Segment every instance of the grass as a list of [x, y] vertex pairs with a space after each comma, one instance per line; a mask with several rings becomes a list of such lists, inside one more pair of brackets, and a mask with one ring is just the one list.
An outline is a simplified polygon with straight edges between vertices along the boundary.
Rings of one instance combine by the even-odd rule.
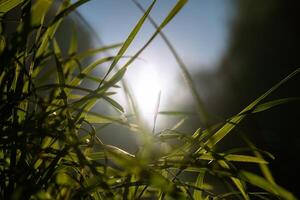
[[[293, 72], [257, 99], [236, 115], [219, 124], [208, 125], [208, 116], [187, 69], [175, 49], [164, 34], [162, 30], [188, 1], [179, 0], [166, 16], [162, 23], [157, 25], [149, 15], [156, 1], [152, 2], [148, 8], [144, 9], [136, 2], [144, 13], [124, 42], [78, 53], [76, 34], [71, 37], [68, 52], [61, 51], [61, 44], [56, 41], [55, 34], [63, 19], [87, 0], [80, 0], [72, 4], [67, 0], [62, 1], [54, 17], [48, 23], [44, 20], [52, 2], [44, 0], [33, 5], [31, 0], [5, 0], [0, 2], [0, 62], [0, 195], [1, 199], [193, 199], [197, 200], [206, 199], [297, 199], [291, 193], [276, 183], [267, 164], [273, 157], [270, 153], [260, 150], [246, 138], [248, 146], [239, 151], [230, 150], [234, 153], [215, 151], [215, 146], [234, 130], [238, 128], [239, 123], [249, 115], [267, 110], [284, 103], [297, 100], [299, 98], [286, 98], [263, 102], [265, 98], [286, 82], [298, 74], [300, 69]], [[133, 121], [126, 118], [123, 107], [113, 99], [111, 89], [121, 81], [129, 66], [160, 33], [181, 67], [184, 76], [195, 100], [199, 115], [204, 125], [191, 134], [182, 134], [177, 131], [182, 122], [169, 129], [156, 134], [150, 134], [142, 125], [134, 99], [124, 82], [123, 87], [133, 108]], [[97, 124], [105, 125], [116, 124], [131, 130], [132, 134], [141, 136], [143, 141], [137, 153], [131, 154], [115, 146], [104, 144], [98, 136]], [[137, 50], [133, 56], [128, 58], [124, 54], [148, 18], [157, 29], [141, 49]], [[99, 100], [103, 100], [120, 112], [120, 116], [112, 116], [94, 112], [93, 108]], [[9, 20], [6, 14], [17, 8], [22, 13], [16, 20], [16, 26], [13, 34], [7, 34]], [[102, 58], [87, 64], [83, 60], [96, 54], [115, 48], [120, 48], [115, 56]], [[110, 65], [104, 77], [93, 77], [92, 70], [108, 62]], [[243, 163], [260, 167], [261, 173], [247, 171], [236, 164]], [[81, 86], [81, 82], [90, 78], [98, 84], [94, 90]], [[117, 65], [122, 57], [129, 60], [118, 69]], [[226, 189], [224, 193], [216, 190], [220, 184]], [[183, 114], [179, 112], [166, 112], [163, 114], [174, 115]], [[168, 146], [165, 151], [155, 151], [156, 146], [162, 148]]]

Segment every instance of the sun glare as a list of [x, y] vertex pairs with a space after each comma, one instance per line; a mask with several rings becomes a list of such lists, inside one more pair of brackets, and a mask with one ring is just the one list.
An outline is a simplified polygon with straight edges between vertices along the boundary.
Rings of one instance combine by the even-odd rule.
[[147, 125], [152, 126], [153, 126], [153, 118], [156, 111], [157, 103], [158, 105], [159, 94], [161, 90], [161, 80], [160, 80], [158, 71], [152, 66], [149, 64], [147, 64], [137, 69], [137, 72], [135, 72], [135, 76], [131, 79], [131, 83], [134, 93], [134, 95], [138, 104], [141, 114]]

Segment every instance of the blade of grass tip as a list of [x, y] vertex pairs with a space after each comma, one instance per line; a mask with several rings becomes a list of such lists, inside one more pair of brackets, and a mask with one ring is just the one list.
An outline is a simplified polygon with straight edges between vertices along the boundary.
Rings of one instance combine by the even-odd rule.
[[109, 97], [104, 95], [103, 97], [104, 99], [105, 100], [109, 103], [115, 108], [122, 113], [124, 113], [124, 110], [122, 106], [117, 102], [113, 99]]
[[101, 48], [90, 49], [84, 52], [77, 54], [70, 58], [68, 59], [76, 59], [81, 60], [89, 56], [95, 55], [95, 54], [103, 52], [108, 50], [117, 48], [122, 46], [124, 44], [122, 43], [119, 43], [111, 45], [100, 47]]
[[[262, 158], [251, 156], [246, 155], [230, 154], [224, 155], [220, 154], [220, 156], [224, 157], [227, 161], [238, 162], [254, 163], [263, 164], [268, 164], [268, 162]], [[215, 160], [215, 157], [211, 154], [204, 154], [198, 157], [198, 158], [202, 160]]]
[[70, 41], [69, 50], [68, 48], [68, 53], [71, 57], [71, 55], [75, 55], [77, 51], [78, 47], [78, 43], [77, 42], [78, 40], [76, 28], [73, 24], [72, 31], [72, 33]]
[[53, 40], [53, 47], [55, 55], [56, 63], [57, 71], [59, 80], [59, 84], [65, 85], [65, 80], [63, 71], [61, 63], [61, 51], [59, 46], [55, 38]]
[[187, 0], [179, 0], [168, 14], [167, 16], [160, 25], [161, 26], [158, 26], [156, 30], [144, 45], [129, 61], [123, 66], [124, 68], [129, 66], [144, 50], [154, 39], [161, 31], [175, 16], [182, 8], [185, 4], [186, 4]]
[[[250, 198], [247, 193], [245, 189], [245, 187], [242, 181], [238, 178], [234, 177], [230, 177], [230, 178], [236, 187], [241, 193], [241, 194], [245, 200], [250, 200]], [[222, 167], [226, 169], [230, 169], [230, 166], [223, 160], [219, 160], [218, 162]]]
[[241, 171], [240, 173], [243, 178], [248, 182], [251, 184], [256, 186], [277, 196], [279, 196], [283, 198], [281, 199], [292, 200], [297, 200], [297, 198], [291, 193], [285, 189], [277, 185], [275, 185], [269, 182], [265, 179], [257, 175], [247, 171]]
[[177, 129], [181, 126], [182, 126], [184, 122], [188, 119], [188, 117], [184, 117], [174, 125], [170, 130], [172, 130], [172, 131]]
[[[203, 102], [198, 92], [197, 91], [196, 87], [188, 70], [187, 67], [177, 52], [175, 48], [171, 43], [165, 34], [161, 31], [159, 33], [162, 38], [170, 50], [179, 66], [182, 72], [183, 77], [186, 83], [189, 88], [194, 99], [196, 103], [198, 116], [203, 121], [204, 125], [207, 125], [209, 120], [209, 116], [207, 111], [206, 110]], [[151, 24], [157, 29], [159, 29], [159, 27], [153, 18], [149, 15], [148, 18]], [[134, 0], [132, 0], [135, 5], [142, 11], [144, 12], [144, 8], [143, 7], [138, 1]], [[187, 2], [186, 1], [181, 3], [183, 4]]]
[[[262, 163], [260, 164], [259, 165], [259, 166], [264, 177], [272, 184], [276, 184], [271, 172], [271, 171], [267, 165]], [[245, 134], [242, 134], [242, 139], [247, 143], [250, 148], [255, 149], [256, 149], [256, 146], [247, 138]], [[262, 158], [263, 160], [263, 157], [261, 153], [257, 151], [253, 151], [253, 154], [259, 158]]]
[[274, 107], [277, 106], [288, 103], [294, 101], [299, 101], [300, 99], [300, 98], [292, 97], [288, 98], [284, 98], [271, 101], [261, 104], [256, 106], [252, 112], [252, 113], [256, 113], [260, 112], [265, 111]]
[[78, 0], [77, 2], [64, 9], [54, 17], [54, 18], [50, 25], [51, 26], [68, 15], [69, 14], [83, 4], [91, 0]]
[[226, 136], [236, 125], [240, 123], [240, 121], [246, 116], [242, 114], [253, 110], [260, 102], [276, 90], [282, 85], [292, 78], [300, 72], [300, 68], [299, 68], [293, 72], [286, 77], [270, 89], [265, 93], [258, 98], [245, 108], [237, 115], [234, 117], [227, 123], [222, 127], [211, 137], [209, 139], [206, 143], [207, 147], [211, 148]]
[[160, 104], [161, 94], [161, 89], [159, 92], [157, 101], [154, 113], [153, 126], [152, 134], [153, 133], [155, 133], [156, 123], [158, 115], [159, 108]]
[[103, 82], [116, 65], [120, 59], [123, 55], [130, 45], [141, 28], [144, 23], [146, 19], [153, 7], [156, 2], [156, 0], [153, 0], [153, 1], [144, 14], [140, 19], [129, 35], [120, 49], [117, 54], [115, 58], [111, 64], [107, 72], [104, 77], [102, 83], [101, 81], [98, 87], [99, 88], [100, 88]]

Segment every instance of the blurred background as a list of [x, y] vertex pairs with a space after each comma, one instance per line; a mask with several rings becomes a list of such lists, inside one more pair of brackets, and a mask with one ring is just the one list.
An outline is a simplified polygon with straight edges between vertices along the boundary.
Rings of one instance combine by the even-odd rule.
[[[299, 19], [300, 2], [288, 0], [215, 0], [211, 1], [199, 0], [190, 0], [185, 7], [163, 31], [177, 51], [188, 68], [207, 109], [210, 114], [212, 123], [222, 121], [238, 112], [294, 70], [300, 66], [299, 51], [300, 42]], [[246, 146], [240, 138], [241, 133], [247, 135], [258, 147], [275, 155], [275, 160], [271, 160], [270, 166], [278, 183], [299, 196], [297, 180], [300, 167], [298, 160], [300, 149], [299, 123], [300, 117], [300, 102], [293, 102], [272, 109], [268, 111], [250, 116], [228, 137], [221, 144], [218, 148]], [[159, 35], [154, 41], [129, 68], [128, 72], [125, 77], [136, 99], [146, 125], [151, 130], [153, 126], [153, 119], [160, 93], [159, 111], [189, 111], [193, 113], [195, 109], [195, 105], [191, 95], [181, 75], [180, 69], [170, 51]], [[83, 48], [114, 44], [125, 40], [134, 26], [143, 14], [131, 0], [93, 0], [79, 8], [79, 12], [72, 17], [80, 36], [80, 42]], [[119, 127], [107, 126], [98, 131], [100, 136], [107, 144], [113, 144], [132, 152], [136, 151], [136, 139], [128, 131]], [[270, 100], [287, 97], [299, 97], [300, 78], [298, 76], [283, 86], [267, 99]], [[125, 54], [132, 57], [147, 40], [156, 29], [147, 21], [130, 48]], [[150, 14], [158, 24], [162, 21], [177, 0], [164, 1], [159, 0]], [[157, 119], [156, 133], [177, 123], [183, 116], [174, 117], [159, 115]], [[181, 129], [182, 133], [192, 134], [201, 124], [195, 115], [189, 115]], [[129, 110], [122, 89], [117, 89], [118, 94], [114, 98], [124, 106], [127, 114]], [[100, 112], [114, 113], [105, 104], [100, 102], [95, 109]], [[72, 29], [66, 22], [61, 31], [61, 41]], [[152, 2], [149, 0], [139, 0], [140, 4], [146, 8]], [[103, 70], [99, 69], [95, 73], [101, 75], [106, 69], [104, 65]], [[123, 59], [119, 64], [121, 66], [127, 59]], [[117, 51], [111, 51], [110, 55], [114, 55]]]

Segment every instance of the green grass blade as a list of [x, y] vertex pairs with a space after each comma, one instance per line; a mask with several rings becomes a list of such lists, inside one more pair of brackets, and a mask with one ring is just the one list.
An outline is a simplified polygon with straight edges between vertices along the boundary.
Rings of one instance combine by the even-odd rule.
[[163, 115], [178, 116], [182, 115], [191, 116], [196, 114], [197, 113], [182, 111], [159, 111], [159, 113], [157, 114]]
[[214, 134], [206, 143], [207, 147], [211, 148], [225, 137], [236, 125], [240, 123], [240, 121], [246, 116], [240, 114], [246, 113], [254, 109], [260, 102], [277, 89], [282, 85], [292, 78], [300, 72], [300, 68], [299, 68], [293, 72], [281, 81], [274, 86], [261, 96], [257, 99], [254, 101], [244, 109], [238, 115], [234, 117], [227, 123]]
[[[0, 34], [0, 55], [1, 55], [5, 48], [6, 44], [5, 37], [1, 35]], [[1, 34], [1, 31], [0, 33]]]
[[[97, 66], [102, 64], [106, 62], [112, 61], [115, 58], [113, 57], [104, 57], [106, 58], [101, 58], [92, 63], [83, 69], [80, 74], [79, 74], [70, 81], [70, 85], [74, 86], [78, 86], [81, 82], [84, 77], [84, 74], [90, 74], [92, 70], [96, 68]], [[83, 73], [83, 77], [82, 75]]]
[[[244, 199], [246, 200], [250, 200], [250, 198], [247, 193], [244, 185], [241, 180], [235, 177], [230, 177], [230, 178], [234, 184], [241, 193]], [[218, 162], [220, 165], [226, 169], [230, 169], [229, 165], [223, 160], [219, 160]]]
[[91, 0], [78, 0], [78, 1], [64, 9], [56, 15], [52, 22], [51, 22], [50, 26], [54, 25], [57, 22], [64, 18], [73, 11], [80, 6], [89, 1]]
[[122, 119], [118, 117], [108, 116], [106, 116], [98, 114], [94, 115], [93, 113], [86, 113], [85, 120], [86, 120], [90, 123], [102, 124], [113, 123], [118, 123], [122, 122]]
[[[34, 1], [36, 2], [32, 5], [31, 12], [31, 24], [34, 26], [40, 26], [40, 28], [39, 29], [42, 29], [42, 27], [45, 16], [52, 5], [53, 3], [53, 1], [45, 0], [37, 0], [39, 1]], [[37, 39], [39, 36], [39, 34], [41, 30], [39, 30], [39, 33], [37, 35]]]
[[173, 126], [170, 130], [175, 130], [182, 126], [184, 123], [184, 122], [189, 118], [185, 117], [180, 120], [174, 125]]
[[104, 101], [105, 100], [118, 110], [122, 112], [123, 114], [124, 112], [124, 108], [117, 102], [113, 99], [107, 96], [103, 96]]
[[[259, 164], [259, 166], [261, 170], [263, 175], [266, 179], [267, 180], [272, 184], [276, 184], [273, 176], [272, 175], [271, 170], [269, 168], [266, 164]], [[244, 135], [243, 136], [244, 141], [248, 144], [250, 148], [255, 149], [257, 149], [255, 145]], [[263, 158], [262, 154], [260, 153], [262, 152], [256, 151], [253, 150], [253, 154], [257, 157], [259, 158]]]
[[156, 123], [158, 115], [160, 103], [161, 95], [161, 91], [159, 91], [158, 97], [156, 105], [154, 112], [153, 126], [152, 133], [155, 133], [156, 125]]
[[[100, 89], [98, 90], [102, 89], [101, 90], [105, 89], [105, 90], [109, 88], [117, 83], [122, 79], [126, 72], [127, 68], [122, 68], [116, 72], [112, 77], [113, 78], [109, 78], [111, 79], [105, 83], [102, 88], [98, 88]], [[103, 81], [104, 83], [104, 78]]]
[[81, 53], [79, 53], [69, 58], [69, 59], [82, 60], [90, 56], [92, 56], [98, 53], [99, 53], [112, 49], [118, 48], [124, 44], [122, 43], [118, 43], [116, 44], [110, 45], [98, 48], [92, 49], [90, 49]]
[[263, 189], [264, 190], [269, 192], [286, 200], [296, 200], [297, 198], [292, 194], [288, 191], [281, 187], [275, 184], [273, 184], [268, 181], [262, 177], [247, 171], [241, 171], [240, 173], [243, 178], [248, 182], [251, 184]]
[[76, 28], [74, 26], [73, 28], [72, 35], [70, 41], [69, 49], [68, 50], [68, 54], [71, 55], [75, 55], [77, 51], [78, 47], [77, 41], [78, 41]]
[[[55, 22], [56, 23], [51, 23], [47, 29], [42, 35], [41, 41], [39, 45], [38, 49], [36, 53], [36, 58], [40, 57], [41, 56], [47, 52], [46, 50], [49, 45], [49, 41], [53, 38], [56, 32], [62, 21], [62, 19], [60, 19]], [[69, 4], [68, 1], [64, 1], [61, 5], [59, 9], [60, 11], [65, 9]]]
[[183, 7], [187, 2], [187, 0], [179, 0], [172, 9], [168, 15], [164, 20], [159, 27], [159, 31], [169, 23], [173, 18]]
[[[202, 188], [204, 183], [204, 181], [205, 171], [200, 171], [198, 174], [195, 184], [196, 187]], [[200, 200], [204, 199], [202, 197], [202, 191], [200, 190], [194, 190], [193, 197], [196, 200]]]
[[[257, 157], [253, 156], [243, 155], [232, 154], [224, 155], [220, 154], [220, 156], [224, 157], [225, 160], [235, 162], [253, 163], [267, 164], [268, 162], [262, 158]], [[206, 160], [215, 160], [214, 156], [210, 154], [205, 154], [200, 156], [199, 155], [199, 159]]]
[[61, 51], [59, 46], [58, 45], [57, 41], [54, 38], [53, 41], [53, 47], [55, 55], [56, 64], [58, 76], [59, 82], [59, 84], [64, 85], [65, 85], [65, 79], [63, 69], [61, 63]]
[[122, 67], [127, 67], [143, 52], [146, 48], [154, 39], [167, 24], [180, 10], [185, 4], [186, 4], [187, 0], [179, 0], [175, 5], [171, 11], [168, 14], [164, 21], [158, 26], [156, 30], [150, 38], [138, 52]]
[[[156, 2], [156, 0], [154, 0], [148, 8], [147, 10], [144, 14], [140, 19], [127, 38], [121, 48], [118, 52], [115, 58], [109, 68], [104, 78], [104, 80], [113, 69], [117, 64], [120, 59], [123, 55], [130, 45], [141, 28], [144, 23], [146, 19], [153, 7]], [[101, 85], [102, 84], [99, 84], [99, 88]]]
[[5, 13], [12, 9], [20, 4], [24, 2], [24, 0], [1, 0], [0, 5], [0, 16], [4, 13]]
[[287, 98], [279, 99], [267, 102], [256, 106], [252, 112], [252, 113], [256, 113], [265, 111], [274, 107], [284, 104], [294, 101], [299, 101], [300, 99], [300, 98], [294, 98], [290, 97], [292, 98]]

